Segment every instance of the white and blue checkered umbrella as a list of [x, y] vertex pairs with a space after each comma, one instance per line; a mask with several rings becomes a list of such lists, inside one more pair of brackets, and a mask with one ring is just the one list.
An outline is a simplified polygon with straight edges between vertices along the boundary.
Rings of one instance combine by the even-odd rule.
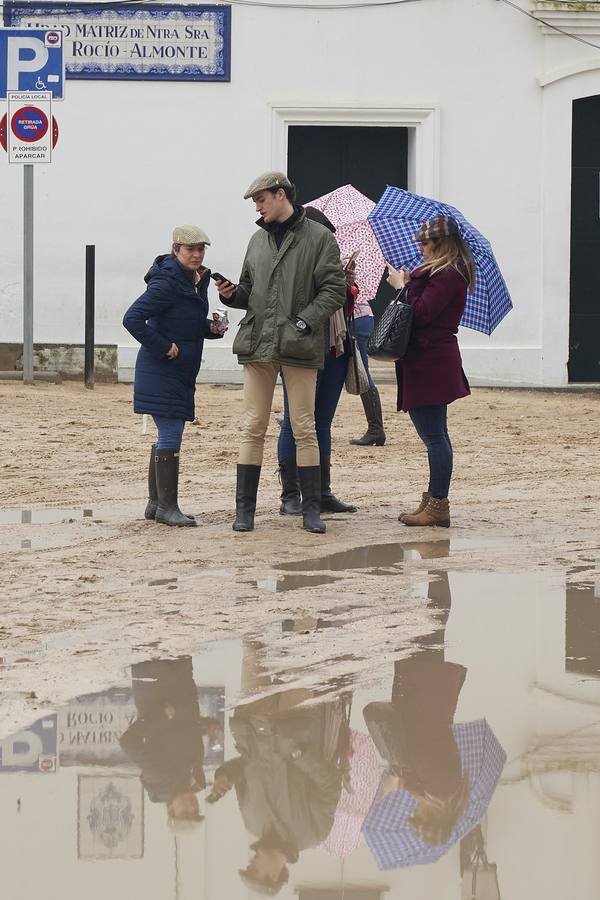
[[453, 207], [392, 186], [388, 186], [368, 220], [381, 248], [384, 258], [397, 268], [413, 269], [423, 261], [418, 245], [414, 240], [414, 236], [422, 223], [437, 215], [443, 215], [456, 219], [461, 235], [471, 249], [477, 269], [477, 282], [473, 294], [469, 291], [461, 325], [490, 335], [512, 308], [512, 301], [488, 240]]
[[435, 862], [462, 838], [481, 822], [489, 805], [506, 760], [506, 754], [486, 720], [481, 720], [454, 725], [452, 730], [460, 753], [463, 772], [468, 772], [470, 786], [468, 802], [464, 812], [458, 820], [448, 841], [441, 845], [429, 846], [416, 836], [409, 823], [409, 818], [414, 814], [417, 803], [416, 798], [407, 790], [396, 791], [383, 797], [383, 780], [362, 827], [363, 834], [380, 870], [385, 870]]

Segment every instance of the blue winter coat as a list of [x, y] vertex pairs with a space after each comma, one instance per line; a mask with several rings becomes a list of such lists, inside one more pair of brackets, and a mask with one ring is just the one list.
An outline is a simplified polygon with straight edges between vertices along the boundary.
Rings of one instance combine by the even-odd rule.
[[[194, 286], [191, 278], [171, 254], [158, 256], [146, 276], [147, 290], [127, 309], [122, 324], [141, 345], [136, 361], [134, 385], [134, 412], [192, 421], [195, 417], [194, 399], [196, 378], [201, 364], [204, 339], [218, 337], [209, 331], [211, 321], [208, 317], [208, 288], [210, 271], [206, 269], [198, 285]], [[166, 355], [174, 342], [180, 350], [178, 356], [170, 360]]]

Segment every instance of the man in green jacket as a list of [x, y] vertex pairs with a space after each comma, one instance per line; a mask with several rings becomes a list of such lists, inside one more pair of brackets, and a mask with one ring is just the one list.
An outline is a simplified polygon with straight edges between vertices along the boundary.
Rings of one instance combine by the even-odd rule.
[[237, 474], [235, 531], [252, 531], [267, 427], [278, 373], [282, 370], [288, 394], [291, 421], [297, 448], [298, 470], [302, 496], [303, 527], [312, 532], [324, 534], [326, 527], [320, 518], [321, 486], [319, 452], [315, 429], [314, 412], [317, 371], [323, 367], [325, 347], [322, 327], [345, 301], [346, 287], [338, 246], [331, 232], [323, 226], [306, 218], [303, 208], [294, 204], [296, 190], [284, 173], [268, 172], [256, 178], [244, 195], [244, 199], [252, 198], [261, 217], [258, 221], [259, 229], [250, 239], [238, 286], [226, 281], [217, 281], [217, 289], [226, 305], [247, 310], [233, 345], [233, 351], [244, 368], [244, 403], [245, 413]]

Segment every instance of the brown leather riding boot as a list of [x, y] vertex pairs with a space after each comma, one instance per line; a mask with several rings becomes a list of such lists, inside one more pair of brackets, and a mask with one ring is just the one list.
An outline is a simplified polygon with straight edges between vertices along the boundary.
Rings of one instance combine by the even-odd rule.
[[425, 491], [427, 492], [423, 492], [421, 501], [417, 509], [410, 513], [405, 512], [401, 512], [398, 517], [398, 521], [402, 522], [405, 516], [414, 516], [418, 515], [423, 512], [426, 508], [428, 504], [430, 497], [429, 491]]
[[426, 527], [431, 526], [446, 527], [450, 527], [450, 517], [449, 502], [447, 498], [443, 499], [438, 499], [431, 497], [425, 509], [417, 515], [409, 516], [404, 516], [401, 521], [406, 525]]

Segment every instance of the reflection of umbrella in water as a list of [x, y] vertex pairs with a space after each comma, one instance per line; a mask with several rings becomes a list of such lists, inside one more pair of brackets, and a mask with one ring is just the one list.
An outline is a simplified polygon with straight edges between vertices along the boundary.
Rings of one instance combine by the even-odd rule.
[[335, 236], [339, 246], [342, 259], [350, 257], [353, 252], [360, 251], [356, 264], [355, 278], [363, 299], [370, 300], [376, 296], [385, 267], [385, 263], [378, 243], [368, 222], [368, 217], [376, 205], [351, 185], [346, 185], [304, 205], [315, 207], [325, 214], [336, 227]]
[[348, 858], [363, 841], [361, 831], [362, 824], [378, 789], [381, 771], [381, 762], [375, 748], [375, 744], [370, 736], [352, 729], [351, 738], [353, 752], [349, 762], [350, 791], [343, 788], [336, 810], [333, 827], [325, 841], [321, 844], [321, 848], [336, 857], [342, 859]]
[[384, 256], [394, 267], [416, 268], [422, 261], [420, 247], [413, 239], [420, 225], [425, 221], [437, 215], [443, 215], [453, 218], [458, 224], [461, 235], [471, 249], [477, 270], [477, 281], [474, 293], [468, 293], [461, 325], [490, 335], [512, 308], [512, 301], [488, 240], [453, 207], [389, 185], [369, 217], [369, 222], [377, 238]]
[[383, 781], [363, 825], [363, 834], [380, 870], [433, 863], [443, 855], [482, 820], [489, 805], [506, 760], [506, 754], [485, 719], [472, 722], [453, 725], [452, 731], [460, 753], [462, 769], [468, 773], [470, 789], [466, 808], [458, 820], [448, 840], [442, 844], [430, 846], [417, 837], [409, 822], [415, 811], [417, 800], [408, 790], [401, 790], [383, 796]]

